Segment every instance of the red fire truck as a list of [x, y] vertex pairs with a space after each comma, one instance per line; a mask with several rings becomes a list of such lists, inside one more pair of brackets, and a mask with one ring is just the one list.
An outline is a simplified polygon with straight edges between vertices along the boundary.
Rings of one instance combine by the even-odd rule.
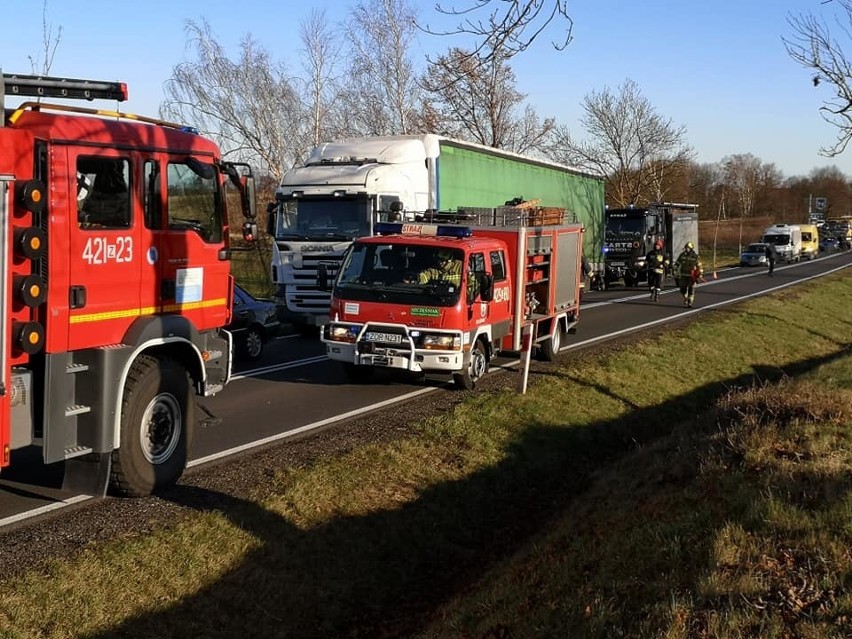
[[[583, 227], [577, 224], [530, 227], [436, 225], [384, 223], [377, 225], [378, 236], [357, 239], [347, 252], [332, 289], [331, 321], [321, 329], [329, 358], [341, 361], [348, 376], [355, 381], [366, 381], [378, 367], [420, 372], [451, 373], [456, 387], [471, 390], [488, 369], [490, 360], [500, 351], [521, 351], [524, 331], [530, 334], [542, 359], [553, 360], [567, 331], [572, 333], [578, 321]], [[320, 268], [320, 286], [329, 287], [324, 269]]]
[[110, 483], [120, 495], [143, 495], [175, 482], [185, 469], [196, 419], [195, 395], [210, 396], [223, 388], [231, 376], [231, 336], [220, 328], [229, 322], [232, 297], [226, 188], [229, 179], [240, 199], [248, 231], [253, 230], [255, 187], [249, 166], [224, 162], [216, 145], [186, 127], [132, 114], [31, 101], [6, 110], [2, 96], [123, 101], [127, 98], [126, 84], [5, 74], [0, 79], [0, 205], [0, 306], [3, 315], [0, 327], [0, 467], [10, 466], [18, 449], [40, 449], [43, 463], [64, 463], [65, 488], [95, 494], [104, 492]]

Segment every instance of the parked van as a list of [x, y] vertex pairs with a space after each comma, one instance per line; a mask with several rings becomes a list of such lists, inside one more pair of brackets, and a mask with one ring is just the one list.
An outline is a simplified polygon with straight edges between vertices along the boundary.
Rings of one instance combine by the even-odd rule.
[[799, 224], [801, 232], [801, 258], [811, 260], [818, 256], [819, 250], [819, 231], [817, 226], [813, 224]]
[[763, 237], [763, 243], [770, 243], [775, 245], [779, 261], [798, 262], [801, 256], [802, 246], [802, 234], [799, 225], [776, 224], [764, 230]]

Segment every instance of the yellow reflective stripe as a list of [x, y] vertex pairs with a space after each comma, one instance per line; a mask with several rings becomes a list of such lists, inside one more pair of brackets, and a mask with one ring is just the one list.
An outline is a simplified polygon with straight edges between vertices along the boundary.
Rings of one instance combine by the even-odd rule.
[[183, 304], [170, 304], [157, 307], [147, 307], [133, 308], [95, 313], [72, 315], [68, 321], [72, 324], [77, 324], [154, 315], [161, 313], [172, 313], [178, 311], [186, 311], [217, 306], [223, 306], [227, 304], [227, 300], [223, 298], [194, 302]]

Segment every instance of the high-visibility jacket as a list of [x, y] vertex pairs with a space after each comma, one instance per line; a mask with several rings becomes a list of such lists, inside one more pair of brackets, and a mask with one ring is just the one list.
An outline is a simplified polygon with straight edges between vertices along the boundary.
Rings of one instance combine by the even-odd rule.
[[419, 274], [419, 283], [425, 284], [433, 280], [439, 280], [448, 282], [457, 285], [461, 285], [462, 265], [461, 260], [454, 259], [449, 261], [443, 269], [437, 266], [428, 268], [423, 271]]

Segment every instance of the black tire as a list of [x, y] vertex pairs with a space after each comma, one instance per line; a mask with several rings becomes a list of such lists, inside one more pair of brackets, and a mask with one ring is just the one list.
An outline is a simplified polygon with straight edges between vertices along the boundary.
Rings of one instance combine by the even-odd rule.
[[453, 374], [453, 379], [455, 387], [460, 390], [474, 390], [477, 382], [488, 372], [489, 363], [486, 352], [481, 340], [478, 339], [471, 350], [470, 360], [467, 366], [462, 372]]
[[258, 360], [262, 354], [264, 346], [264, 338], [262, 330], [256, 326], [251, 326], [245, 331], [240, 348], [242, 356], [246, 359], [252, 361]]
[[636, 283], [635, 279], [631, 276], [626, 274], [624, 276], [624, 281], [625, 287], [633, 287]]
[[357, 365], [351, 363], [345, 362], [342, 366], [344, 373], [349, 380], [354, 383], [362, 384], [370, 382], [374, 376], [375, 370], [373, 366]]
[[125, 496], [145, 496], [176, 483], [186, 468], [188, 453], [194, 435], [195, 419], [195, 404], [188, 372], [172, 360], [141, 356], [131, 366], [123, 393], [121, 412], [120, 447], [112, 452], [111, 485], [116, 492]]
[[564, 331], [560, 322], [558, 322], [555, 330], [552, 336], [542, 342], [539, 348], [539, 358], [544, 361], [551, 362], [555, 360], [561, 346], [564, 335]]

